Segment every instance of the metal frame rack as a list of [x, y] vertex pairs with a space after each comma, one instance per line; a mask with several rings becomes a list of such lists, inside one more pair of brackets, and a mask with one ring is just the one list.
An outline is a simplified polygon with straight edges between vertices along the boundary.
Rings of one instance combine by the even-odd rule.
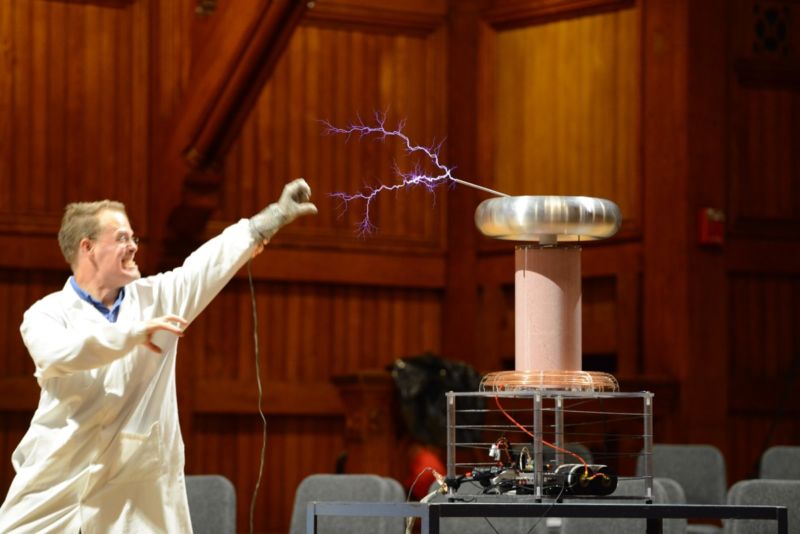
[[[641, 430], [623, 436], [616, 434], [611, 440], [625, 440], [641, 445], [636, 451], [615, 452], [607, 456], [625, 456], [629, 459], [641, 455], [643, 467], [641, 476], [644, 480], [645, 494], [640, 497], [650, 503], [653, 499], [652, 479], [653, 405], [653, 394], [649, 392], [598, 392], [535, 389], [531, 390], [487, 392], [447, 392], [447, 477], [452, 479], [464, 473], [476, 463], [460, 461], [459, 453], [471, 449], [488, 449], [492, 442], [487, 440], [459, 442], [456, 437], [465, 431], [479, 432], [483, 435], [513, 433], [525, 437], [525, 445], [533, 449], [533, 498], [539, 503], [545, 497], [544, 446], [555, 445], [555, 465], [564, 463], [565, 457], [563, 450], [567, 442], [581, 436], [582, 428], [592, 424], [622, 423], [628, 426], [641, 424]], [[475, 423], [475, 416], [496, 418], [503, 414], [509, 421], [502, 424]], [[641, 402], [641, 411], [630, 409], [637, 401]], [[515, 405], [507, 411], [501, 407], [501, 402]], [[518, 421], [506, 412], [520, 414]], [[497, 409], [492, 408], [490, 403], [496, 403]], [[633, 477], [620, 475], [620, 479]]]

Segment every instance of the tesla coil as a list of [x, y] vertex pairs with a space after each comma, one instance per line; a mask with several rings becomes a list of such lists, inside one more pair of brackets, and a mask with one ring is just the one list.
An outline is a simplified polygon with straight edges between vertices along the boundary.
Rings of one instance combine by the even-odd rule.
[[[614, 375], [582, 370], [581, 323], [581, 242], [609, 238], [617, 232], [621, 223], [620, 209], [610, 200], [575, 196], [507, 196], [488, 199], [480, 204], [475, 213], [476, 226], [485, 236], [517, 242], [515, 250], [515, 370], [492, 372], [483, 377], [479, 392], [447, 393], [447, 492], [455, 500], [468, 482], [470, 494], [525, 495], [537, 499], [596, 498], [613, 494], [620, 480], [628, 478], [644, 479], [642, 499], [652, 502], [652, 436], [653, 394], [648, 392], [621, 392]], [[638, 461], [640, 477], [633, 475]]]

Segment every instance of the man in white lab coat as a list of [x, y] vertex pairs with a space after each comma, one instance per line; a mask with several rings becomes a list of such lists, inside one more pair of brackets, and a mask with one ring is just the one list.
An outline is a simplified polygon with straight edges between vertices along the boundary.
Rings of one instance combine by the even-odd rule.
[[11, 457], [16, 474], [0, 512], [0, 533], [191, 533], [184, 477], [184, 449], [179, 426], [175, 387], [175, 364], [177, 341], [185, 329], [236, 273], [281, 227], [299, 216], [316, 213], [307, 183], [300, 178], [286, 185], [280, 200], [249, 219], [240, 220], [197, 249], [175, 270], [141, 279], [134, 257], [138, 246], [122, 204], [109, 201], [70, 204], [66, 209], [58, 241], [73, 273], [62, 290], [42, 298], [26, 311], [21, 327], [22, 337], [35, 363], [35, 375], [41, 388], [40, 401], [28, 431]]

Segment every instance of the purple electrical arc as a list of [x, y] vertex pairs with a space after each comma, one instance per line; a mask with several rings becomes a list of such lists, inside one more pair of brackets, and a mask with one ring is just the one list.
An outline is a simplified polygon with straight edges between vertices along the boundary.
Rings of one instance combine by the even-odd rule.
[[372, 201], [382, 192], [393, 191], [409, 187], [422, 185], [432, 192], [436, 187], [445, 183], [452, 184], [459, 184], [477, 189], [498, 196], [509, 196], [500, 192], [456, 178], [452, 174], [453, 169], [442, 164], [439, 159], [439, 151], [442, 143], [430, 147], [414, 144], [408, 136], [402, 132], [405, 121], [400, 121], [395, 129], [391, 130], [386, 128], [386, 115], [375, 113], [376, 126], [369, 126], [360, 121], [352, 124], [346, 128], [339, 128], [334, 126], [327, 121], [323, 121], [328, 135], [339, 134], [350, 136], [357, 133], [360, 137], [376, 134], [382, 142], [391, 137], [395, 137], [402, 141], [408, 154], [418, 153], [428, 158], [435, 168], [441, 170], [440, 174], [433, 176], [423, 173], [419, 167], [409, 172], [403, 172], [395, 166], [395, 171], [402, 181], [396, 184], [388, 185], [383, 184], [376, 187], [368, 187], [357, 193], [334, 192], [330, 195], [343, 201], [343, 209], [346, 210], [350, 202], [362, 199], [365, 203], [364, 216], [359, 225], [358, 230], [359, 235], [363, 235], [373, 232], [375, 228], [370, 219], [370, 209]]

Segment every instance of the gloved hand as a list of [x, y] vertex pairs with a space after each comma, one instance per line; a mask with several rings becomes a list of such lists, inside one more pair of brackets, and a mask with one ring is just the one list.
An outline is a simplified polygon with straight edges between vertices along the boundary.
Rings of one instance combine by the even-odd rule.
[[262, 242], [267, 242], [283, 226], [291, 222], [299, 216], [317, 214], [317, 207], [310, 201], [311, 189], [303, 178], [297, 178], [285, 186], [278, 202], [271, 204], [250, 219], [250, 227], [254, 237]]

